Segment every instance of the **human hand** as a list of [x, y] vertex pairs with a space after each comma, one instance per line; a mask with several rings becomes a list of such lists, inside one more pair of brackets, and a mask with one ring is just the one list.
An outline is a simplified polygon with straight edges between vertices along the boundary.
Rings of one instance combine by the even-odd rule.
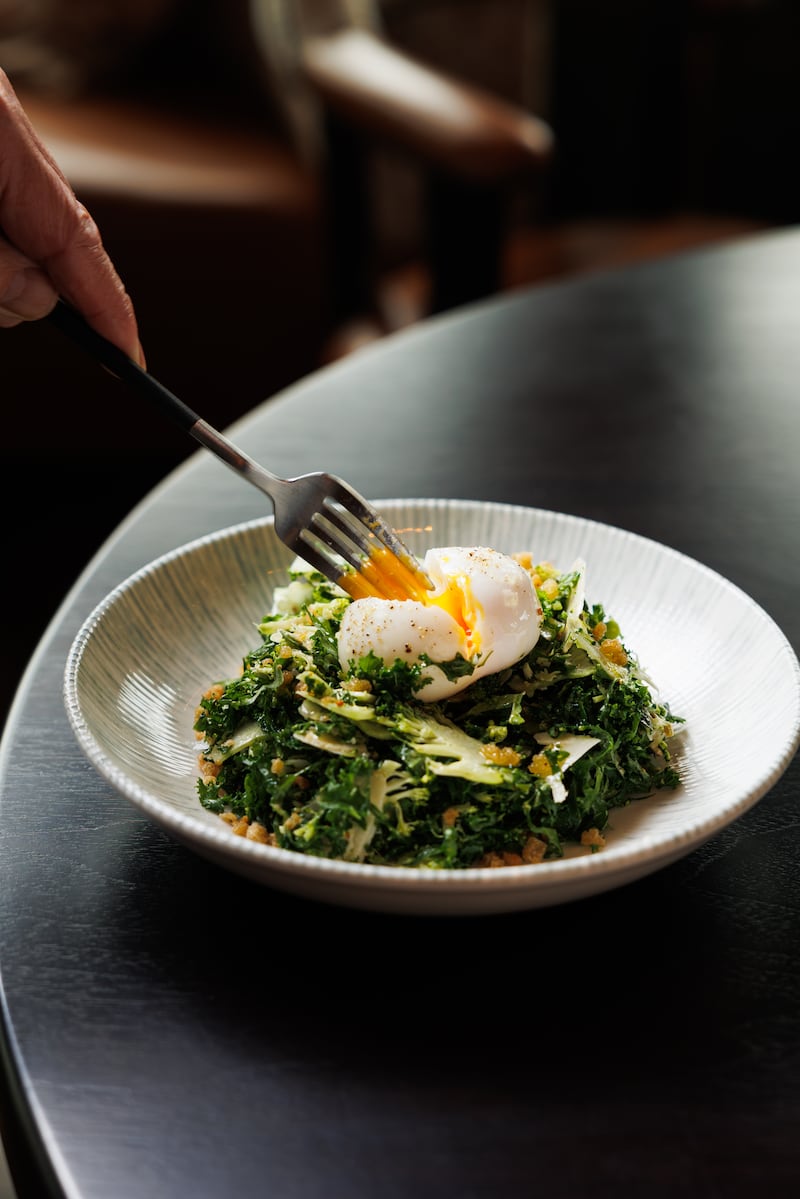
[[101, 241], [97, 226], [32, 128], [5, 73], [0, 68], [0, 328], [6, 328], [48, 315], [60, 295], [80, 311], [94, 328], [144, 367], [144, 362], [133, 305]]

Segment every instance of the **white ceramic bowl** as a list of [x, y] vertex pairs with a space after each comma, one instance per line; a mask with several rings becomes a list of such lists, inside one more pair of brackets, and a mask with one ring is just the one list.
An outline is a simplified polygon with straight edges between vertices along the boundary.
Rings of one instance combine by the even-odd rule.
[[[717, 573], [654, 541], [585, 519], [536, 509], [470, 501], [388, 500], [377, 503], [416, 553], [435, 545], [487, 545], [506, 552], [525, 550], [566, 570], [580, 556], [587, 564], [587, 600], [603, 603], [672, 710], [688, 722], [675, 744], [682, 785], [615, 811], [602, 852], [570, 851], [564, 859], [536, 865], [489, 870], [434, 871], [372, 866], [322, 859], [265, 846], [235, 836], [221, 820], [201, 807], [197, 794], [197, 745], [192, 727], [198, 699], [212, 680], [237, 673], [244, 654], [260, 642], [255, 623], [269, 610], [272, 588], [284, 584], [291, 554], [276, 538], [270, 517], [203, 537], [158, 559], [115, 588], [84, 622], [67, 657], [64, 700], [78, 742], [98, 771], [137, 808], [195, 851], [257, 882], [314, 899], [357, 908], [419, 914], [453, 915], [524, 910], [573, 900], [628, 883], [688, 854], [751, 807], [783, 774], [800, 742], [800, 666], [783, 632], [752, 599]], [[758, 752], [746, 752], [746, 731], [759, 731]]]

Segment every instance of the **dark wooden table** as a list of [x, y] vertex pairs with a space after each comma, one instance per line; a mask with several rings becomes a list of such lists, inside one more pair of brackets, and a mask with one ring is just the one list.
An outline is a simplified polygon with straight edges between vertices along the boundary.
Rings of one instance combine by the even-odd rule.
[[[156, 555], [210, 530], [264, 513], [258, 494], [200, 451], [141, 504], [82, 575], [43, 638], [6, 724], [0, 778], [0, 964], [3, 986], [5, 1129], [21, 1196], [79, 1199], [380, 1199], [664, 1196], [788, 1197], [800, 1183], [800, 771], [797, 759], [763, 801], [702, 849], [641, 882], [561, 907], [507, 916], [437, 920], [337, 910], [268, 891], [201, 860], [153, 826], [100, 779], [78, 750], [62, 709], [61, 684], [66, 650], [85, 615], [115, 584]], [[800, 647], [800, 234], [787, 231], [658, 263], [524, 292], [438, 319], [327, 369], [267, 403], [232, 431], [245, 449], [285, 475], [330, 468], [370, 495], [468, 497], [553, 508], [636, 530], [699, 559], [745, 589]], [[743, 726], [742, 753], [770, 752]]]

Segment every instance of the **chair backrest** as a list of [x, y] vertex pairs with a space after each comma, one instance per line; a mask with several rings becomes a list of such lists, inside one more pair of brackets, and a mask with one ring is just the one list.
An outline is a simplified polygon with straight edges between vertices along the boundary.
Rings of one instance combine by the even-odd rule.
[[343, 28], [362, 28], [378, 33], [382, 31], [380, 7], [376, 0], [247, 0], [247, 34], [260, 61], [263, 84], [275, 98], [296, 149], [310, 167], [318, 168], [324, 152], [325, 139], [320, 108], [302, 67], [303, 47], [308, 38], [332, 33]]

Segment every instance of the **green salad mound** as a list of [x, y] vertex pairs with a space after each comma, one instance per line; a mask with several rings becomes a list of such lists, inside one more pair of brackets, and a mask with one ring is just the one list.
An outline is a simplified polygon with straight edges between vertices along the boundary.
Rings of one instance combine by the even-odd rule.
[[[211, 686], [199, 702], [194, 728], [201, 741], [199, 795], [201, 804], [227, 821], [235, 833], [295, 852], [355, 862], [432, 869], [516, 865], [563, 857], [565, 843], [581, 843], [591, 852], [602, 848], [610, 810], [680, 783], [668, 745], [681, 720], [655, 699], [652, 687], [603, 606], [585, 601], [583, 562], [565, 572], [517, 555], [530, 572], [542, 610], [541, 633], [533, 650], [513, 667], [482, 678], [445, 701], [427, 704], [415, 698], [424, 664], [397, 661], [389, 668], [372, 652], [341, 671], [336, 634], [350, 598], [321, 575], [295, 562], [289, 585], [275, 593], [274, 610], [257, 625], [262, 642], [244, 657], [240, 675]], [[474, 668], [461, 657], [438, 666], [455, 676]]]

